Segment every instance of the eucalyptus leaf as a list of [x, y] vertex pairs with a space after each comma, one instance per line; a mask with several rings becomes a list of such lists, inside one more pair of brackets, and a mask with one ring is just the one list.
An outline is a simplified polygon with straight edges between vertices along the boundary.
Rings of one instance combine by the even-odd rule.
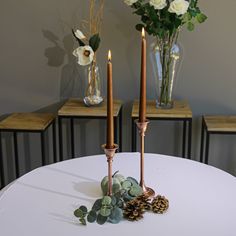
[[98, 224], [102, 225], [107, 221], [108, 217], [105, 217], [99, 214], [98, 213], [97, 219], [98, 220], [96, 220]]
[[88, 214], [87, 219], [88, 222], [91, 223], [95, 222], [97, 218], [97, 214], [96, 211], [91, 210]]
[[86, 221], [85, 218], [80, 218], [79, 221], [80, 221], [82, 225], [86, 225]]
[[121, 185], [118, 183], [114, 183], [112, 186], [112, 192], [115, 193], [119, 192], [121, 189]]
[[126, 201], [129, 201], [133, 199], [134, 197], [129, 194], [130, 193], [126, 193], [123, 195], [123, 199]]
[[102, 204], [101, 202], [102, 206], [106, 205], [105, 206], [111, 205], [112, 200], [110, 196], [104, 196], [102, 200]]
[[79, 218], [83, 217], [84, 215], [83, 211], [81, 209], [77, 209], [74, 211], [74, 215]]
[[87, 207], [82, 205], [82, 206], [79, 207], [79, 209], [83, 212], [83, 216], [86, 216], [87, 212], [88, 212]]
[[130, 190], [129, 193], [131, 196], [136, 197], [142, 194], [143, 192], [142, 188], [138, 185], [133, 185]]
[[101, 215], [105, 217], [109, 216], [111, 213], [111, 209], [107, 207], [102, 207], [99, 212], [100, 214]]
[[128, 180], [125, 180], [122, 184], [122, 188], [126, 190], [130, 189], [131, 185], [132, 187], [132, 182]]
[[93, 211], [97, 211], [100, 210], [100, 209], [102, 205], [102, 199], [97, 199], [93, 205], [92, 209]]
[[119, 223], [123, 217], [123, 213], [122, 209], [118, 208], [120, 207], [115, 207], [112, 211], [111, 216], [110, 214], [108, 221], [114, 224], [115, 224]]
[[131, 182], [133, 184], [138, 184], [136, 185], [140, 184], [138, 182], [135, 178], [131, 177], [127, 177], [127, 180]]
[[111, 199], [112, 199], [111, 204], [113, 206], [115, 206], [117, 202], [117, 198], [114, 196], [112, 196]]

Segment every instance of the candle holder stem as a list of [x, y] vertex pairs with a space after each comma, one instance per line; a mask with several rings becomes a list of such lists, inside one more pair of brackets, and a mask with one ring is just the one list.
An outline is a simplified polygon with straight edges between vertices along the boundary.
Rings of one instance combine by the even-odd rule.
[[108, 190], [107, 194], [108, 196], [112, 196], [112, 166], [113, 158], [115, 154], [117, 149], [118, 149], [118, 145], [116, 144], [115, 143], [113, 148], [106, 147], [108, 146], [105, 143], [103, 146], [102, 144], [102, 148], [103, 148], [107, 158], [108, 166]]
[[155, 191], [149, 187], [147, 187], [145, 186], [144, 175], [144, 159], [145, 141], [145, 135], [149, 121], [147, 120], [144, 122], [140, 122], [137, 120], [136, 119], [136, 124], [139, 130], [140, 140], [141, 151], [140, 152], [140, 185], [143, 190], [143, 193], [149, 197], [151, 197], [155, 195]]

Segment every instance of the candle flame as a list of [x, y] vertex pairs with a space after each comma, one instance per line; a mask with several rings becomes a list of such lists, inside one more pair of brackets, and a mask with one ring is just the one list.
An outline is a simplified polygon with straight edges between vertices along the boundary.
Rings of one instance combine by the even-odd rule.
[[145, 35], [145, 30], [143, 26], [142, 31], [142, 36], [144, 39]]
[[108, 60], [111, 61], [111, 50], [109, 50], [108, 53]]

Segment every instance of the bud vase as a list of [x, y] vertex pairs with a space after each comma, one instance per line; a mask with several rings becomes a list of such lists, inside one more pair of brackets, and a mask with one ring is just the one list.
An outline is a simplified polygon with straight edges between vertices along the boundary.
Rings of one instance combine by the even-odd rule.
[[99, 105], [103, 100], [102, 94], [101, 91], [101, 80], [99, 72], [99, 68], [96, 62], [94, 61], [86, 68], [86, 72], [85, 91], [85, 95], [83, 100], [86, 106], [92, 106]]
[[158, 107], [169, 109], [173, 108], [173, 94], [176, 83], [176, 77], [179, 64], [180, 54], [180, 49], [178, 45], [174, 43], [167, 41], [164, 42], [159, 40], [151, 45], [151, 60], [154, 72], [155, 81], [156, 85], [156, 90], [157, 94], [156, 105]]

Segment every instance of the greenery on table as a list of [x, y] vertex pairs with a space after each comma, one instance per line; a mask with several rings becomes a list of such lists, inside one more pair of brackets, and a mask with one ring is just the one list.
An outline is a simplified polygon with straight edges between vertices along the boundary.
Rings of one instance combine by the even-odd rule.
[[131, 221], [136, 221], [143, 218], [143, 212], [151, 210], [155, 213], [164, 213], [168, 208], [169, 204], [167, 199], [158, 195], [152, 202], [143, 194], [143, 190], [139, 185], [136, 179], [130, 177], [126, 178], [116, 172], [113, 176], [113, 185], [112, 183], [113, 195], [111, 196], [107, 196], [108, 184], [108, 176], [104, 177], [101, 183], [101, 188], [103, 192], [104, 196], [96, 200], [89, 211], [86, 206], [81, 206], [73, 212], [74, 214], [79, 220], [82, 225], [87, 225], [87, 222], [92, 223], [96, 222], [101, 225], [107, 222], [115, 224], [119, 223], [123, 218], [125, 218]]

